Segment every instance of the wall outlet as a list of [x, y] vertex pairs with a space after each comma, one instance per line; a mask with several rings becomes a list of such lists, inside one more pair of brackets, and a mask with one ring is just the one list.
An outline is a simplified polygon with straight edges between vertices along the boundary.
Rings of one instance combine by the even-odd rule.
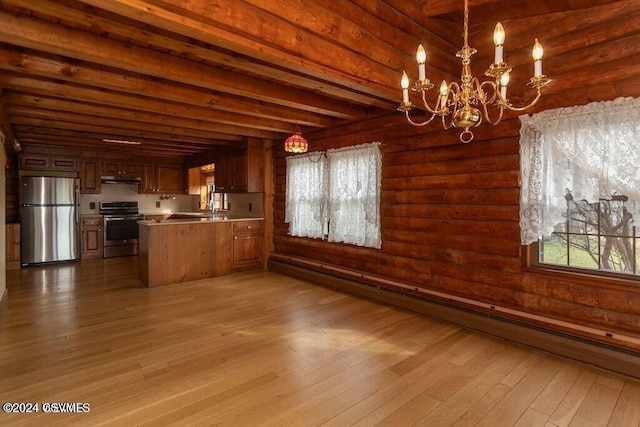
[[156, 201], [156, 208], [160, 208], [161, 207], [161, 203], [160, 201]]
[[248, 206], [248, 211], [251, 212], [252, 212], [252, 203], [249, 203]]

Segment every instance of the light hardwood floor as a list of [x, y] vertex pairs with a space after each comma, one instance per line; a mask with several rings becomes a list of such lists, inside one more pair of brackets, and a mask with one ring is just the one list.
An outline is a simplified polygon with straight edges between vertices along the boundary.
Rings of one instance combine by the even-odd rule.
[[246, 272], [214, 279], [152, 289], [144, 288], [138, 278], [137, 257], [127, 257], [8, 271], [8, 298], [0, 309], [0, 394], [3, 402], [88, 402], [91, 412], [74, 414], [58, 413], [0, 414], [0, 425], [141, 425], [316, 426], [388, 426], [638, 426], [640, 421], [640, 382], [476, 333], [411, 312], [362, 299], [271, 272]]

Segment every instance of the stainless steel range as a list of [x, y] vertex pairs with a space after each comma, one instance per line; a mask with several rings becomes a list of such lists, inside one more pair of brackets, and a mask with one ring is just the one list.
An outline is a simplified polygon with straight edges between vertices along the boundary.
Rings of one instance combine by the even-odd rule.
[[138, 255], [138, 221], [142, 220], [144, 216], [138, 213], [138, 203], [135, 201], [125, 201], [119, 202], [100, 202], [99, 212], [104, 216], [104, 258], [132, 255]]

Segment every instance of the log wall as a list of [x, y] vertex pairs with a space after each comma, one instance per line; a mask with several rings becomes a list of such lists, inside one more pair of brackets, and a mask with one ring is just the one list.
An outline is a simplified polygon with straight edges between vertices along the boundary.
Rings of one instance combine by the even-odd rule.
[[[417, 131], [406, 123], [403, 116], [397, 114], [306, 137], [312, 142], [310, 151], [353, 145], [377, 140], [382, 141], [382, 249], [378, 250], [312, 239], [287, 236], [288, 224], [284, 223], [286, 155], [282, 149], [274, 150], [275, 182], [275, 254], [306, 259], [409, 286], [421, 291], [435, 292], [503, 308], [502, 317], [512, 317], [510, 311], [526, 314], [529, 323], [629, 348], [640, 349], [640, 283], [529, 268], [524, 263], [526, 249], [519, 244], [519, 120], [513, 117], [497, 126], [484, 125], [476, 129], [474, 142], [461, 144], [456, 130], [443, 131], [438, 124]], [[561, 325], [558, 321], [582, 326], [578, 329]]]

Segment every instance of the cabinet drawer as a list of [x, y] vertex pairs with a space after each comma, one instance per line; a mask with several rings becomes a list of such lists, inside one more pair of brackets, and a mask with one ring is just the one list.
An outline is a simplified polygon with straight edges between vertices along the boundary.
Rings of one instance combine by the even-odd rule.
[[102, 226], [103, 222], [103, 221], [102, 217], [90, 217], [88, 218], [81, 218], [82, 226], [84, 227], [93, 225]]
[[240, 233], [254, 232], [258, 233], [262, 231], [262, 221], [238, 221], [233, 223], [233, 234]]

